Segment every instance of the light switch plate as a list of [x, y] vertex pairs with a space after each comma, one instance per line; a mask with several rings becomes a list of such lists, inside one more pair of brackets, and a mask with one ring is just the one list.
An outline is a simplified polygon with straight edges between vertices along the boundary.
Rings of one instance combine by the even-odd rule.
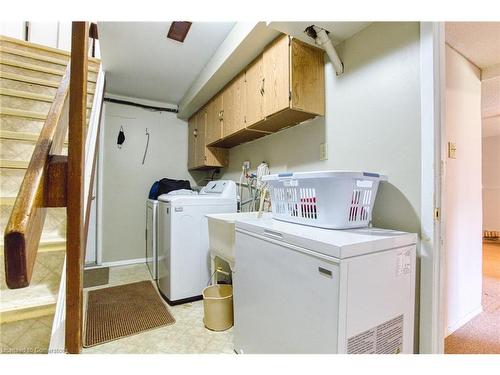
[[456, 144], [452, 142], [448, 142], [448, 158], [455, 159], [456, 159]]
[[321, 143], [320, 146], [320, 161], [327, 160], [328, 158], [327, 147], [327, 143]]

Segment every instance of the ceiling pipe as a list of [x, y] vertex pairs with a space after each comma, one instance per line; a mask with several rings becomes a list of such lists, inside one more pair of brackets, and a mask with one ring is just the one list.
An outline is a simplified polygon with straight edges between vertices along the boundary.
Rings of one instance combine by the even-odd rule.
[[340, 59], [335, 49], [331, 40], [328, 35], [328, 31], [322, 28], [315, 25], [310, 25], [312, 26], [307, 27], [304, 32], [310, 37], [314, 39], [316, 44], [325, 50], [329, 58], [332, 63], [337, 75], [338, 76], [344, 73], [344, 64]]

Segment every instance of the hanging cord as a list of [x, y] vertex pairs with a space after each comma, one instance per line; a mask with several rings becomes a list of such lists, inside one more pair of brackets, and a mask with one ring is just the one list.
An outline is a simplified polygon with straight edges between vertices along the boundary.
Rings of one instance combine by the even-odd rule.
[[149, 143], [150, 135], [147, 128], [146, 127], [146, 131], [147, 141], [145, 149], [144, 154], [142, 161], [142, 165], [144, 165], [148, 149]]

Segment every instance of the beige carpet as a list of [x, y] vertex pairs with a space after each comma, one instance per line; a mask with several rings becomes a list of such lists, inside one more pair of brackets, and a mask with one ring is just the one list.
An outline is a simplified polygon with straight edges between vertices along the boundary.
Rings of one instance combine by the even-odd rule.
[[483, 247], [483, 295], [482, 302], [484, 311], [445, 339], [445, 353], [450, 354], [500, 354], [500, 244], [485, 243]]
[[175, 323], [174, 317], [172, 316], [153, 285], [149, 280], [135, 283], [88, 291], [88, 297], [86, 318], [85, 341], [84, 347], [89, 347], [132, 335], [159, 327]]

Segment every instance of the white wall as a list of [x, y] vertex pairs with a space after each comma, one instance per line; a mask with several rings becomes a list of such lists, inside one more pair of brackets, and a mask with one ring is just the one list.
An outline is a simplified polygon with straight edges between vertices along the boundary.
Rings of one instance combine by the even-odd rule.
[[[152, 183], [164, 177], [192, 180], [187, 170], [187, 123], [177, 118], [175, 113], [151, 111], [136, 107], [110, 103], [105, 103], [104, 109], [103, 138], [101, 153], [102, 161], [102, 191], [99, 199], [100, 205], [101, 245], [103, 263], [144, 258], [145, 247], [145, 203]], [[116, 145], [118, 133], [122, 125], [126, 138], [121, 150]], [[145, 164], [141, 165], [147, 138], [145, 134], [146, 127], [150, 134], [149, 149]]]
[[[71, 30], [72, 24], [71, 22], [43, 21], [30, 21], [29, 24], [28, 41], [51, 47], [57, 48], [70, 51], [71, 47]], [[25, 21], [2, 21], [0, 24], [0, 34], [23, 40], [25, 39]]]
[[59, 22], [58, 25], [58, 35], [57, 48], [69, 51], [71, 50], [71, 41], [72, 27], [72, 23], [69, 21], [65, 22]]
[[500, 135], [482, 138], [482, 167], [483, 199], [483, 229], [490, 231], [500, 231]]
[[[381, 184], [374, 212], [374, 222], [377, 226], [420, 232], [420, 86], [419, 23], [375, 23], [336, 47], [345, 65], [345, 74], [337, 78], [329, 61], [325, 66], [326, 88], [326, 116], [231, 149], [229, 167], [225, 170], [224, 177], [238, 179], [243, 160], [250, 160], [254, 169], [263, 160], [269, 163], [271, 172], [338, 169], [346, 169], [378, 172], [389, 176], [389, 182]], [[320, 161], [320, 143], [328, 142], [328, 160]]]
[[58, 22], [42, 21], [29, 21], [29, 30], [28, 39], [30, 42], [37, 43], [43, 45], [52, 47], [57, 48], [58, 36]]
[[3, 35], [18, 39], [24, 40], [25, 36], [25, 21], [1, 21], [0, 24], [0, 35]]
[[480, 70], [451, 48], [446, 45], [446, 139], [456, 144], [456, 159], [447, 158], [446, 165], [445, 203], [446, 217], [445, 229], [446, 299], [446, 326], [449, 334], [467, 322], [481, 307], [482, 277], [481, 279], [482, 254], [481, 143], [481, 93]]

